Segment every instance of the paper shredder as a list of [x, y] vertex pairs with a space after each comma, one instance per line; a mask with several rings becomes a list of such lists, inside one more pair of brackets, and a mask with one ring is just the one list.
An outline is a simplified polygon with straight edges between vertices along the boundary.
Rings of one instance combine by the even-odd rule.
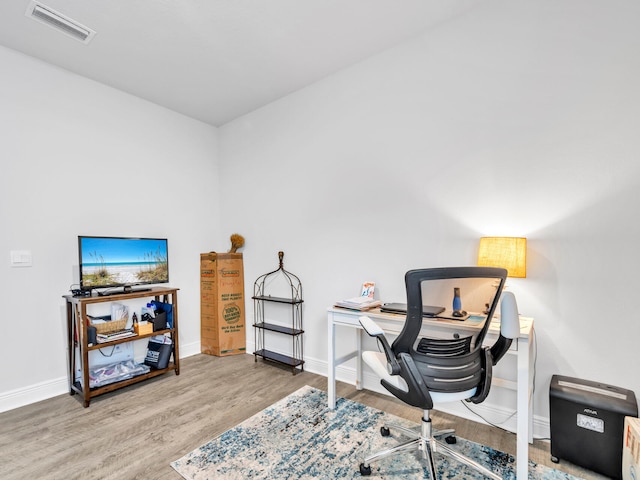
[[625, 416], [638, 417], [638, 405], [633, 391], [601, 383], [553, 374], [549, 391], [550, 405], [551, 454], [554, 463], [562, 459], [612, 478], [618, 479], [622, 478], [622, 460], [624, 421]]

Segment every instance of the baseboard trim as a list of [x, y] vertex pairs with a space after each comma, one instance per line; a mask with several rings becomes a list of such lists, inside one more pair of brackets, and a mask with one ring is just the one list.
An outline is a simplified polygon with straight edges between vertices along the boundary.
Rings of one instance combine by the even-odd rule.
[[201, 353], [201, 345], [200, 340], [196, 342], [192, 342], [187, 344], [180, 343], [179, 347], [180, 353], [180, 358], [186, 358]]
[[[69, 394], [69, 388], [67, 376], [35, 384], [0, 394], [0, 413], [28, 405], [64, 394]], [[187, 344], [180, 344], [180, 359], [195, 355], [200, 353], [200, 341]]]
[[56, 379], [31, 385], [26, 387], [3, 393], [0, 397], [0, 412], [4, 412], [27, 405], [51, 398], [62, 394], [69, 393], [69, 386], [67, 377], [62, 377]]

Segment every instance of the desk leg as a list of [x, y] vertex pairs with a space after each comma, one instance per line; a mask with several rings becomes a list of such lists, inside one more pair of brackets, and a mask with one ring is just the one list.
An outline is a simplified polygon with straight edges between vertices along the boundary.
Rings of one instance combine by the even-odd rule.
[[356, 390], [363, 390], [362, 359], [362, 334], [363, 330], [360, 328], [356, 328], [356, 346], [357, 350], [356, 363]]
[[530, 361], [529, 342], [520, 338], [518, 344], [517, 367], [517, 448], [516, 460], [517, 464], [516, 478], [520, 480], [526, 480], [528, 477], [528, 455], [529, 433], [530, 418], [532, 418], [532, 413], [529, 408], [530, 404], [529, 400], [531, 396], [530, 377]]
[[329, 314], [328, 321], [327, 343], [328, 347], [328, 386], [327, 390], [328, 404], [329, 409], [334, 409], [336, 402], [336, 390], [335, 367], [335, 325], [331, 314]]
[[68, 364], [68, 368], [69, 378], [68, 376], [69, 391], [70, 395], [74, 395], [75, 392], [73, 388], [75, 369], [75, 326], [73, 314], [73, 305], [68, 299], [66, 303], [67, 311], [67, 330]]
[[533, 401], [534, 403], [534, 369], [531, 361], [534, 359], [534, 352], [535, 332], [532, 327], [527, 346], [529, 363], [528, 364], [528, 390], [529, 394], [528, 399], [528, 440], [529, 444], [533, 444], [533, 434], [534, 430], [533, 426], [534, 410]]

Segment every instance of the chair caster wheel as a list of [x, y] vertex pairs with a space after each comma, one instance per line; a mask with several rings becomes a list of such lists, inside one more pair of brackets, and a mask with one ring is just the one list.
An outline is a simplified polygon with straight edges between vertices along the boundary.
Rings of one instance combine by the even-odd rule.
[[446, 443], [449, 444], [455, 444], [457, 443], [457, 439], [454, 435], [450, 435], [445, 438]]
[[372, 471], [370, 466], [365, 466], [364, 463], [361, 463], [359, 467], [359, 468], [361, 475], [366, 476], [367, 476], [371, 475]]
[[384, 426], [380, 428], [380, 432], [381, 436], [386, 437], [390, 436], [390, 431], [388, 427]]
[[559, 463], [560, 461], [558, 457], [552, 456], [550, 458], [553, 463]]

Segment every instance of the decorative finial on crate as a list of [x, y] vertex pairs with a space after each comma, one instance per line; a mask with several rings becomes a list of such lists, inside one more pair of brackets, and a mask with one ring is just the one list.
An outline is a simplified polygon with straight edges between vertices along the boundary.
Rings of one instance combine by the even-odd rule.
[[245, 241], [243, 236], [239, 234], [235, 233], [230, 236], [231, 245], [231, 249], [227, 252], [230, 253], [236, 253], [238, 249], [243, 247]]

